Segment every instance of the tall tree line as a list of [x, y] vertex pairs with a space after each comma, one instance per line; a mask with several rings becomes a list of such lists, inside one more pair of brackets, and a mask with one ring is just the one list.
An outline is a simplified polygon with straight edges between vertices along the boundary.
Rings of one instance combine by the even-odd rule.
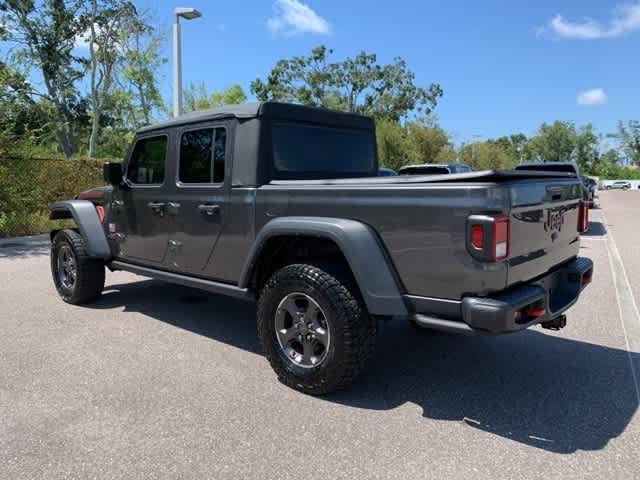
[[46, 149], [53, 145], [67, 157], [81, 152], [93, 156], [99, 153], [120, 154], [124, 144], [120, 139], [133, 129], [151, 121], [155, 112], [162, 109], [163, 103], [157, 87], [157, 70], [163, 60], [158, 52], [163, 34], [128, 0], [1, 0], [0, 7], [3, 28], [1, 32], [7, 54], [0, 64], [0, 127], [6, 139], [27, 140]]

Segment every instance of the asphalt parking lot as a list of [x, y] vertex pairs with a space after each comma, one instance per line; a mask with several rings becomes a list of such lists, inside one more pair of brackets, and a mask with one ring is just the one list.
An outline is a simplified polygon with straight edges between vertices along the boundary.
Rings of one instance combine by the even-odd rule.
[[322, 398], [308, 397], [282, 386], [258, 350], [253, 304], [149, 280], [121, 272], [109, 274], [104, 295], [94, 304], [83, 307], [68, 306], [59, 299], [50, 280], [47, 240], [42, 238], [0, 240], [0, 478], [262, 478], [564, 478], [640, 478], [640, 417], [638, 413], [640, 368], [640, 191], [600, 192], [601, 208], [592, 210], [590, 230], [582, 241], [582, 255], [593, 258], [596, 276], [579, 303], [568, 314], [569, 325], [558, 333], [536, 328], [510, 336], [472, 338], [416, 331], [402, 321], [381, 324], [376, 357], [361, 380], [348, 390]]

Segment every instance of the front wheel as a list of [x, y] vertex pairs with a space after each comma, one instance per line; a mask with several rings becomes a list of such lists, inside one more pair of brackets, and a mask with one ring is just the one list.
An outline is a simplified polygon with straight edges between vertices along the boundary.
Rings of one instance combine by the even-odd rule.
[[375, 321], [368, 313], [355, 288], [348, 288], [349, 281], [330, 274], [315, 266], [303, 264], [293, 264], [278, 270], [268, 281], [262, 290], [258, 304], [258, 334], [264, 353], [281, 382], [304, 393], [317, 395], [331, 392], [349, 385], [364, 368], [374, 349], [376, 329]]
[[104, 288], [105, 278], [104, 264], [102, 260], [90, 257], [87, 252], [84, 239], [78, 232], [68, 229], [57, 232], [53, 239], [51, 247], [51, 268], [54, 284], [63, 301], [72, 304], [88, 303], [98, 297]]

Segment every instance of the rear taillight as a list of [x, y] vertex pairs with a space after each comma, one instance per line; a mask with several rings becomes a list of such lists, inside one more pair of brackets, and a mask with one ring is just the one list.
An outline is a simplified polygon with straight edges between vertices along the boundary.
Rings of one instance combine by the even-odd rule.
[[472, 256], [484, 262], [497, 262], [503, 260], [508, 257], [510, 250], [510, 221], [507, 215], [490, 216], [488, 215], [471, 215], [467, 221], [467, 247]]
[[105, 211], [104, 207], [100, 205], [96, 205], [96, 211], [98, 215], [101, 224], [102, 223], [103, 223], [105, 219]]
[[589, 225], [589, 205], [587, 202], [581, 201], [578, 208], [579, 208], [578, 221], [577, 229], [579, 233], [584, 233], [588, 231]]
[[477, 224], [471, 226], [471, 243], [474, 248], [479, 249], [483, 249], [484, 245], [484, 229], [483, 225]]
[[505, 259], [509, 254], [509, 228], [510, 224], [508, 216], [504, 215], [494, 219], [493, 228], [493, 240], [492, 245], [493, 261], [497, 261]]

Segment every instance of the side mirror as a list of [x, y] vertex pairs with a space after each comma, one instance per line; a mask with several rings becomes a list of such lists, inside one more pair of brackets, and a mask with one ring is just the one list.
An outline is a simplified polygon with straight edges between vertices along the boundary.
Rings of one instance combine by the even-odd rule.
[[119, 185], [122, 181], [123, 178], [122, 165], [121, 163], [113, 162], [105, 162], [103, 166], [103, 177], [106, 183], [112, 185]]

